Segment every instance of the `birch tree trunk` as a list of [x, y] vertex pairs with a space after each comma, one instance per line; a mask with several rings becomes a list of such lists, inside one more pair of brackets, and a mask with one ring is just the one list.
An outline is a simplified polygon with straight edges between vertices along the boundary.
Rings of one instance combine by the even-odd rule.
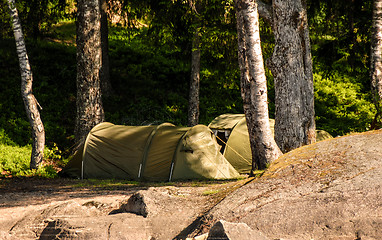
[[188, 126], [196, 126], [199, 122], [199, 100], [200, 78], [200, 38], [198, 29], [195, 29], [195, 32], [192, 45], [192, 52], [191, 69], [191, 73], [189, 93], [189, 97], [188, 118]]
[[75, 129], [75, 137], [77, 144], [83, 141], [90, 130], [97, 124], [104, 121], [104, 114], [101, 95], [100, 78], [101, 56], [102, 56], [101, 47], [101, 24], [100, 19], [101, 15], [100, 10], [100, 5], [98, 0], [93, 0], [89, 1], [83, 0], [78, 0], [77, 9], [77, 36], [76, 40], [77, 46], [77, 96], [76, 103], [77, 109]]
[[287, 152], [301, 146], [315, 142], [314, 98], [312, 64], [310, 48], [310, 44], [305, 3], [300, 0], [272, 0], [272, 16], [273, 30], [275, 41], [275, 48], [272, 56], [267, 63], [274, 77], [275, 85], [275, 139], [278, 145], [283, 152]]
[[32, 84], [33, 80], [32, 71], [30, 66], [25, 43], [22, 30], [21, 24], [15, 4], [15, 0], [8, 0], [8, 5], [10, 10], [10, 14], [12, 21], [17, 53], [18, 54], [20, 70], [21, 74], [21, 92], [28, 119], [32, 129], [32, 149], [30, 165], [30, 169], [37, 169], [41, 164], [43, 160], [43, 156], [45, 141], [45, 132], [38, 108], [39, 105], [32, 91]]
[[374, 0], [372, 26], [371, 50], [370, 59], [371, 64], [370, 68], [371, 80], [371, 88], [373, 96], [374, 103], [376, 107], [377, 112], [375, 117], [371, 128], [375, 129], [382, 126], [380, 126], [382, 119], [382, 0]]
[[269, 163], [281, 156], [282, 154], [275, 141], [272, 134], [269, 122], [267, 87], [262, 53], [260, 43], [259, 25], [258, 16], [257, 5], [256, 1], [250, 0], [235, 0], [236, 5], [238, 40], [238, 52], [239, 64], [241, 72], [241, 85], [244, 109], [249, 133], [252, 156], [252, 172], [257, 169], [265, 169]]

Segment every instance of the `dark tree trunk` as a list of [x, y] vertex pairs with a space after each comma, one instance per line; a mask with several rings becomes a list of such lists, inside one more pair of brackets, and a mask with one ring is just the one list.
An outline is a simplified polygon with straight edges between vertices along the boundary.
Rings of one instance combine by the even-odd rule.
[[241, 72], [241, 85], [244, 109], [249, 133], [252, 156], [252, 174], [257, 169], [265, 169], [268, 165], [282, 154], [275, 141], [272, 134], [269, 122], [267, 91], [267, 83], [265, 75], [263, 59], [261, 49], [257, 6], [256, 2], [249, 0], [236, 0], [237, 27], [238, 37], [238, 52], [239, 64]]
[[190, 84], [189, 93], [189, 97], [188, 118], [188, 126], [196, 126], [199, 122], [199, 97], [200, 75], [200, 38], [198, 29], [195, 29], [195, 32], [193, 40], [192, 49], [191, 72]]
[[77, 9], [77, 37], [76, 41], [77, 45], [77, 100], [76, 98], [77, 111], [75, 129], [75, 139], [78, 144], [83, 141], [90, 130], [97, 124], [104, 120], [104, 114], [101, 95], [100, 78], [101, 56], [102, 56], [101, 47], [101, 24], [100, 19], [101, 17], [99, 1], [95, 0], [90, 1], [78, 0]]
[[273, 0], [272, 9], [272, 19], [275, 42], [275, 48], [272, 56], [267, 63], [274, 77], [275, 85], [275, 139], [278, 145], [283, 152], [287, 152], [301, 146], [315, 142], [314, 96], [313, 83], [312, 63], [310, 49], [310, 43], [305, 3], [300, 0]]
[[113, 89], [110, 80], [110, 73], [109, 52], [108, 30], [108, 21], [107, 12], [108, 8], [107, 1], [105, 0], [100, 0], [101, 20], [101, 39], [102, 57], [101, 61], [100, 77], [102, 92], [103, 96], [109, 96], [113, 94]]
[[372, 129], [376, 129], [382, 127], [382, 0], [374, 0], [373, 13], [372, 29], [370, 62], [371, 62], [370, 70], [371, 78], [371, 88], [374, 102], [377, 112], [371, 127]]
[[26, 111], [32, 130], [32, 151], [30, 165], [30, 169], [37, 169], [41, 164], [43, 160], [43, 156], [45, 141], [45, 132], [38, 108], [39, 105], [32, 91], [32, 84], [33, 80], [32, 71], [29, 62], [25, 43], [20, 22], [14, 0], [8, 0], [8, 3], [10, 11], [10, 15], [12, 20], [17, 52], [18, 56], [21, 75], [21, 92], [24, 104]]

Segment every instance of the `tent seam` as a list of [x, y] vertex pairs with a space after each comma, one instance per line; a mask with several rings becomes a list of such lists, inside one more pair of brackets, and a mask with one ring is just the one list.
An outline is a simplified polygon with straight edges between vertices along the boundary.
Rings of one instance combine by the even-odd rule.
[[174, 171], [176, 162], [176, 158], [178, 154], [178, 151], [180, 147], [180, 144], [188, 131], [185, 131], [182, 135], [178, 141], [177, 146], [175, 150], [175, 152], [172, 159], [170, 171], [169, 180], [170, 182]]
[[[138, 179], [140, 179], [143, 177], [146, 165], [148, 154], [149, 156], [149, 149], [150, 151], [152, 141], [159, 129], [164, 126], [170, 126], [166, 123], [163, 123], [159, 125], [150, 133], [150, 135], [147, 140], [146, 143], [144, 150], [144, 152], [142, 158], [141, 165], [140, 176], [138, 176]], [[173, 126], [175, 125], [170, 124]]]

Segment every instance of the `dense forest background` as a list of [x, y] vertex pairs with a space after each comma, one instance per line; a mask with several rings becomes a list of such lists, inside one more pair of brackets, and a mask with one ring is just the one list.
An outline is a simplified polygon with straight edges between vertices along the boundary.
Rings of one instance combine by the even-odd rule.
[[[110, 72], [113, 94], [103, 97], [106, 120], [116, 124], [141, 125], [169, 122], [186, 126], [193, 32], [197, 27], [201, 34], [200, 123], [207, 124], [218, 115], [225, 113], [243, 113], [237, 55], [236, 23], [233, 1], [213, 0], [201, 1], [196, 13], [187, 1], [174, 0], [170, 1], [122, 1], [109, 1], [109, 42]], [[375, 114], [370, 91], [369, 62], [372, 10], [372, 1], [348, 0], [327, 1], [307, 0], [314, 73], [316, 123], [318, 129], [323, 129], [335, 136], [368, 130]], [[76, 105], [76, 91], [75, 2], [71, 0], [24, 0], [17, 3], [34, 77], [33, 87], [35, 95], [42, 107], [41, 113], [46, 132], [46, 145], [58, 154], [68, 156], [74, 143], [74, 128]], [[20, 92], [20, 71], [6, 1], [0, 1], [0, 140], [6, 144], [24, 146], [31, 143], [30, 128], [25, 112]], [[273, 52], [273, 39], [270, 26], [261, 21], [261, 40], [265, 61]], [[274, 118], [274, 95], [272, 74], [267, 70], [269, 94], [270, 116]]]

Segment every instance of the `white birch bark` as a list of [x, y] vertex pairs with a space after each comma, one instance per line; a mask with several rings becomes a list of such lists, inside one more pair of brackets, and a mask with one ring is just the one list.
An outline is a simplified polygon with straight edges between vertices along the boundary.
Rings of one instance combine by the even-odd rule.
[[267, 83], [265, 75], [263, 59], [260, 42], [259, 24], [258, 17], [257, 5], [256, 1], [246, 0], [236, 0], [237, 21], [239, 54], [239, 63], [241, 71], [241, 82], [244, 110], [247, 122], [250, 140], [252, 155], [252, 172], [257, 169], [263, 169], [282, 154], [275, 141], [272, 134], [269, 122], [267, 87]]
[[375, 129], [381, 127], [382, 115], [382, 0], [374, 0], [372, 26], [371, 50], [370, 59], [371, 64], [370, 68], [371, 80], [371, 88], [373, 96], [374, 103], [376, 107], [377, 111], [376, 115], [372, 124], [372, 129]]
[[32, 149], [30, 165], [30, 169], [37, 169], [41, 164], [43, 160], [43, 154], [45, 142], [45, 131], [38, 108], [39, 105], [32, 91], [32, 87], [33, 79], [32, 71], [30, 66], [23, 34], [21, 24], [15, 4], [15, 0], [8, 0], [8, 5], [10, 10], [10, 14], [12, 21], [17, 53], [18, 54], [20, 70], [21, 74], [21, 92], [28, 119], [32, 129]]

